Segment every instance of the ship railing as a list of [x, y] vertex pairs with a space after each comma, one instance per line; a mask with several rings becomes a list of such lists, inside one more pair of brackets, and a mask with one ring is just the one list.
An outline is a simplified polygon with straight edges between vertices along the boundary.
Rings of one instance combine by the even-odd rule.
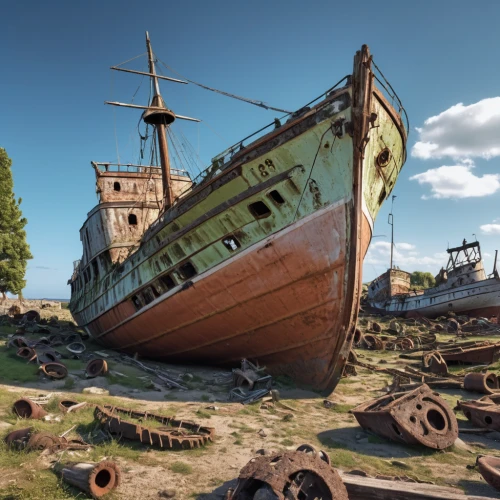
[[192, 187], [213, 177], [224, 170], [225, 166], [231, 161], [234, 155], [245, 149], [245, 143], [250, 140], [254, 141], [270, 132], [272, 128], [279, 128], [285, 119], [293, 119], [297, 118], [311, 109], [311, 105], [315, 105], [319, 101], [329, 96], [332, 91], [338, 88], [344, 81], [348, 81], [350, 75], [346, 75], [338, 82], [328, 90], [294, 112], [289, 112], [278, 118], [276, 118], [270, 123], [248, 136], [242, 139], [225, 150], [213, 158], [211, 165], [201, 172], [198, 176], [194, 178]]
[[[161, 167], [157, 165], [144, 165], [128, 163], [127, 164], [123, 163], [97, 162], [91, 162], [93, 167], [101, 172], [118, 172], [141, 173], [149, 173], [153, 171], [159, 174], [161, 173]], [[175, 175], [190, 177], [190, 175], [187, 170], [171, 168], [171, 173]]]
[[410, 130], [409, 119], [407, 113], [403, 105], [401, 100], [395, 91], [378, 66], [377, 66], [372, 57], [372, 69], [375, 80], [377, 81], [387, 99], [391, 104], [398, 112], [403, 119], [404, 117], [404, 123], [406, 130], [407, 138]]

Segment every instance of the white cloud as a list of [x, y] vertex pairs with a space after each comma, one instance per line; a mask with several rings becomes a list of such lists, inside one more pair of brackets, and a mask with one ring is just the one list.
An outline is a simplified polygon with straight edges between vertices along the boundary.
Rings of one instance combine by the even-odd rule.
[[[394, 264], [404, 270], [411, 272], [418, 269], [432, 270], [435, 274], [443, 266], [447, 263], [448, 255], [446, 252], [435, 253], [430, 256], [422, 256], [416, 249], [415, 245], [407, 243], [397, 243], [393, 252]], [[390, 264], [390, 255], [391, 243], [387, 241], [376, 241], [371, 244], [364, 260], [364, 263], [389, 268]]]
[[420, 185], [429, 184], [431, 188], [431, 196], [424, 195], [422, 199], [435, 198], [439, 199], [454, 198], [459, 198], [480, 197], [493, 194], [500, 189], [500, 174], [485, 174], [481, 176], [476, 176], [472, 171], [474, 164], [469, 160], [460, 165], [444, 166], [428, 170], [419, 174], [410, 177], [410, 180], [416, 180]]
[[397, 249], [411, 251], [409, 250], [413, 250], [416, 248], [415, 245], [414, 245], [407, 243], [396, 243], [395, 245]]
[[445, 157], [462, 158], [481, 157], [487, 159], [500, 155], [500, 97], [486, 98], [474, 104], [466, 106], [462, 103], [458, 103], [436, 116], [431, 117], [426, 120], [423, 127], [416, 129], [419, 134], [419, 140], [412, 149], [412, 156], [423, 159], [440, 158]]
[[487, 235], [499, 235], [500, 233], [500, 224], [496, 223], [492, 223], [490, 224], [485, 224], [480, 226], [481, 232]]

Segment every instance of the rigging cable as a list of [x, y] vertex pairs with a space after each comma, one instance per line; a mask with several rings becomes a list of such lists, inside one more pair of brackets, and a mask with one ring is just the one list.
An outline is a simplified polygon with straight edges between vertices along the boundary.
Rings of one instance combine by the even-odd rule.
[[210, 91], [218, 93], [222, 95], [246, 102], [265, 109], [268, 110], [272, 110], [283, 113], [290, 113], [289, 111], [267, 105], [262, 101], [247, 98], [233, 94], [220, 90], [204, 85], [189, 79], [174, 70], [158, 58], [156, 56], [156, 60], [162, 64], [169, 70], [190, 83]]

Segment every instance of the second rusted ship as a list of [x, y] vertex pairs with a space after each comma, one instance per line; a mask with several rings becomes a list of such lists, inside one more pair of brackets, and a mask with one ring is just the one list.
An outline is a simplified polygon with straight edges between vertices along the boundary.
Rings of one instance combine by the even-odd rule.
[[267, 134], [246, 139], [217, 157], [197, 183], [183, 173], [170, 168], [168, 140], [174, 120], [179, 117], [165, 106], [159, 87], [153, 52], [148, 37], [149, 73], [155, 93], [149, 105], [144, 107], [143, 120], [155, 130], [160, 166], [94, 164], [100, 203], [90, 212], [80, 232], [84, 250], [71, 279], [71, 311], [77, 323], [102, 344], [132, 354], [174, 362], [194, 362], [231, 366], [245, 356], [266, 366], [271, 373], [289, 375], [299, 384], [330, 394], [342, 374], [356, 324], [361, 288], [362, 261], [370, 242], [374, 222], [382, 202], [390, 195], [405, 160], [407, 129], [401, 118], [402, 104], [386, 82], [381, 85], [392, 92], [387, 99], [375, 85], [375, 67], [366, 45], [355, 55], [353, 73], [308, 106], [288, 115], [285, 123], [275, 120]]

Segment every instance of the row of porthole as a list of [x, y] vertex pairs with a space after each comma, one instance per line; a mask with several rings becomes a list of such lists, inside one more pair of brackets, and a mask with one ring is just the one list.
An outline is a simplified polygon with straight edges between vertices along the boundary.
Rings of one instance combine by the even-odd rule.
[[[138, 310], [147, 305], [166, 292], [176, 286], [176, 284], [170, 273], [162, 276], [139, 292], [131, 298], [136, 310]], [[256, 219], [265, 218], [271, 215], [271, 211], [263, 201], [256, 201], [248, 206], [249, 210]], [[197, 272], [194, 266], [191, 262], [187, 262], [176, 269], [177, 275], [184, 281], [196, 276]], [[241, 244], [232, 234], [222, 239], [223, 244], [229, 251], [233, 252], [240, 248]], [[276, 189], [267, 194], [277, 205], [282, 205], [285, 201], [281, 195]]]
[[[152, 302], [157, 298], [173, 288], [178, 284], [172, 277], [173, 272], [161, 276], [151, 284], [145, 287], [131, 298], [131, 300], [137, 310], [138, 310]], [[186, 281], [194, 277], [197, 273], [195, 266], [189, 261], [180, 266], [174, 271], [180, 282], [181, 281]]]

